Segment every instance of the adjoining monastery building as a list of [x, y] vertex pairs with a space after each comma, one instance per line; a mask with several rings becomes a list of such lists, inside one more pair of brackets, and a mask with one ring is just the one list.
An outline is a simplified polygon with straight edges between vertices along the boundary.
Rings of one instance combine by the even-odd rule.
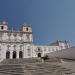
[[67, 41], [59, 41], [59, 40], [54, 43], [52, 43], [48, 45], [37, 45], [33, 44], [33, 37], [32, 30], [31, 26], [30, 26], [25, 23], [22, 25], [20, 30], [19, 31], [9, 30], [8, 25], [9, 24], [5, 21], [1, 22], [0, 23], [0, 61], [2, 61], [4, 59], [13, 59], [17, 58], [15, 59], [24, 58], [28, 58], [37, 57], [41, 57], [45, 55], [47, 54], [45, 53], [49, 53], [55, 51], [60, 51], [58, 50], [69, 48], [69, 45]]

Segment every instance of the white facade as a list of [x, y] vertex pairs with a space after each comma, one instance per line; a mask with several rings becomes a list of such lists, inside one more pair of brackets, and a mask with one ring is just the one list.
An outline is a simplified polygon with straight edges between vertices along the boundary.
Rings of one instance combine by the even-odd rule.
[[0, 24], [0, 61], [2, 61], [4, 59], [13, 59], [18, 58], [16, 59], [22, 58], [26, 58], [37, 57], [41, 57], [45, 55], [47, 53], [53, 52], [58, 50], [65, 49], [69, 47], [68, 43], [65, 41], [58, 41], [54, 43], [52, 43], [49, 45], [43, 45], [45, 46], [39, 45], [34, 45], [33, 43], [33, 39], [32, 30], [31, 26], [26, 25], [28, 24], [23, 24], [20, 30], [18, 31], [11, 30], [11, 32], [8, 27], [8, 23], [4, 21], [1, 23]]

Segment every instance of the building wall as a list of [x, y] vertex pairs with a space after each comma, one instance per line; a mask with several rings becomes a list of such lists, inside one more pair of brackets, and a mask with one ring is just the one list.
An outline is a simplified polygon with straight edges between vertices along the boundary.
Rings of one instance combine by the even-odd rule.
[[53, 46], [49, 45], [34, 45], [33, 43], [33, 39], [32, 28], [30, 26], [26, 26], [26, 23], [25, 26], [23, 24], [23, 28], [22, 26], [21, 31], [15, 31], [13, 30], [9, 31], [8, 28], [7, 24], [5, 22], [2, 24], [0, 24], [0, 27], [3, 26], [4, 26], [4, 29], [2, 29], [0, 28], [0, 60], [1, 62], [4, 58], [5, 60], [7, 56], [7, 52], [11, 53], [10, 54], [9, 59], [13, 59], [13, 52], [16, 51], [16, 58], [19, 59], [20, 58], [19, 55], [20, 53], [18, 52], [22, 51], [23, 54], [22, 55], [23, 57], [21, 58], [26, 58], [37, 57], [39, 56], [40, 53], [42, 58], [44, 56], [48, 53], [50, 53], [55, 51], [59, 51], [59, 50], [67, 48], [66, 45], [67, 47], [67, 43], [61, 42], [59, 42], [59, 45], [51, 45]]
[[[59, 51], [60, 49], [60, 47], [58, 46], [43, 46], [31, 44], [22, 43], [24, 44], [20, 43], [0, 43], [0, 58], [1, 56], [0, 60], [3, 61], [1, 60], [6, 59], [6, 52], [9, 51], [10, 53], [10, 59], [13, 59], [13, 51], [16, 51], [17, 53], [16, 59], [17, 57], [19, 60], [19, 51], [22, 51], [23, 53], [23, 58], [29, 58], [34, 57], [38, 57], [38, 53], [41, 53], [41, 57], [42, 57], [48, 53], [54, 52], [55, 51]], [[39, 49], [39, 50], [38, 51], [38, 49]]]

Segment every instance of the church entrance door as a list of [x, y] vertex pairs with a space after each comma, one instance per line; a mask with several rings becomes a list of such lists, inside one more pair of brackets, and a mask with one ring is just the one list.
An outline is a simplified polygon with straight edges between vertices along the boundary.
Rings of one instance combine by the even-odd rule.
[[13, 59], [17, 58], [16, 57], [16, 51], [13, 51]]
[[21, 51], [19, 51], [19, 58], [23, 58], [23, 52]]
[[41, 53], [38, 53], [38, 57], [41, 57]]
[[6, 59], [9, 59], [10, 57], [10, 52], [8, 50], [6, 53]]

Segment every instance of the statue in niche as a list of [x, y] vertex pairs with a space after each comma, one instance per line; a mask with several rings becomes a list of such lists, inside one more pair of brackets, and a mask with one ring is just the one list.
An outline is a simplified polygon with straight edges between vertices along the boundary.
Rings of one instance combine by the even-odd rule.
[[17, 41], [21, 41], [21, 37], [19, 32], [16, 37]]
[[16, 45], [12, 46], [14, 47], [14, 50], [16, 50]]
[[8, 37], [7, 33], [3, 33], [2, 38], [3, 41], [7, 41]]
[[10, 46], [9, 44], [7, 47], [7, 50], [9, 50]]
[[8, 35], [8, 41], [10, 41], [11, 32], [10, 34], [10, 32], [6, 35]]
[[30, 35], [28, 34], [26, 34], [26, 38], [29, 42], [30, 38]]
[[12, 32], [10, 37], [11, 41], [15, 41], [15, 38]]

